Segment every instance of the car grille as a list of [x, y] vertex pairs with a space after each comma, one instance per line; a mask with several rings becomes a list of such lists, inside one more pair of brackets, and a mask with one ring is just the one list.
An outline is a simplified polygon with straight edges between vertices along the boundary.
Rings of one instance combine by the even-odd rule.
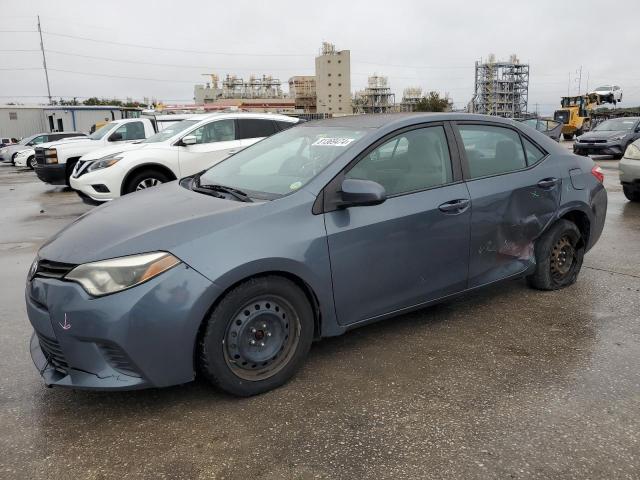
[[118, 346], [113, 344], [100, 344], [100, 348], [108, 363], [116, 370], [128, 376], [141, 377], [140, 373], [137, 370], [132, 364], [125, 352]]
[[580, 143], [593, 144], [606, 143], [606, 140], [586, 139], [582, 139], [581, 138]]
[[35, 147], [35, 159], [37, 164], [44, 165], [45, 163], [45, 149], [41, 147], [37, 147], [36, 149]]
[[59, 279], [63, 278], [64, 276], [76, 267], [76, 265], [67, 263], [57, 262], [46, 260], [41, 258], [38, 262], [38, 266], [34, 275], [34, 277], [54, 278]]
[[58, 342], [54, 340], [37, 333], [37, 335], [41, 349], [48, 361], [55, 369], [67, 375], [69, 367]]
[[89, 166], [92, 162], [90, 161], [83, 161], [81, 160], [77, 162], [72, 175], [75, 179], [83, 175], [86, 171]]

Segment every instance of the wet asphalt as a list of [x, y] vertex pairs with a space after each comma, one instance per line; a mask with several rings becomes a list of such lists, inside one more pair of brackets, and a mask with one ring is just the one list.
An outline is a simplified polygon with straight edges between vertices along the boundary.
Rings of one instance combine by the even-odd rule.
[[610, 199], [604, 234], [586, 259], [577, 284], [559, 292], [540, 292], [528, 289], [522, 280], [486, 289], [434, 307], [363, 328], [315, 344], [302, 371], [286, 386], [258, 397], [239, 399], [220, 394], [202, 381], [168, 389], [118, 393], [88, 392], [45, 388], [30, 358], [28, 345], [31, 329], [25, 311], [23, 292], [26, 273], [40, 243], [88, 209], [73, 192], [42, 184], [30, 170], [0, 164], [0, 478], [59, 479], [163, 478], [224, 479], [370, 479], [441, 478], [640, 479], [640, 204], [631, 204], [622, 196], [615, 160], [602, 160]]

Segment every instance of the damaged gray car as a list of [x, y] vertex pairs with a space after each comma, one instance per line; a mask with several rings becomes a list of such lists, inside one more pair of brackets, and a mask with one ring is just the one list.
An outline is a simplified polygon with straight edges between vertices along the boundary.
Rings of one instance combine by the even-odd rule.
[[533, 288], [552, 291], [575, 283], [585, 254], [599, 240], [608, 207], [602, 172], [589, 158], [573, 155], [541, 133], [518, 122], [493, 117], [464, 114], [403, 114], [350, 116], [306, 123], [275, 135], [245, 149], [200, 174], [121, 198], [88, 213], [46, 242], [34, 260], [26, 285], [27, 313], [35, 331], [31, 341], [31, 355], [47, 386], [105, 390], [162, 387], [189, 382], [199, 375], [226, 392], [242, 396], [258, 394], [282, 385], [301, 367], [313, 341], [426, 306], [496, 282], [524, 277]]

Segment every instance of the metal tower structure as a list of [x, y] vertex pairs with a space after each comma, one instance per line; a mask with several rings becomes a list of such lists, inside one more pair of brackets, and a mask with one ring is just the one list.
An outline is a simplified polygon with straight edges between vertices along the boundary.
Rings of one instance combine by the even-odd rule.
[[528, 102], [529, 76], [529, 65], [521, 63], [515, 54], [510, 56], [509, 61], [497, 61], [492, 53], [486, 62], [480, 61], [475, 62], [475, 91], [472, 103], [473, 111], [477, 113], [510, 118], [519, 118], [525, 116], [527, 112]]

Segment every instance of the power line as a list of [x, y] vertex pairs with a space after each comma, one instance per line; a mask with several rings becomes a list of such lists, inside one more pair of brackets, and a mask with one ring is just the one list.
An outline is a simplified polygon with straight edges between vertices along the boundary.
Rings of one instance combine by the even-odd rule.
[[0, 49], [0, 53], [9, 53], [28, 52], [40, 52], [40, 50], [38, 49]]
[[155, 50], [170, 51], [186, 53], [191, 53], [205, 55], [247, 56], [268, 57], [306, 57], [310, 56], [307, 54], [277, 53], [279, 54], [255, 53], [223, 52], [194, 50], [152, 46], [111, 41], [58, 33], [53, 32], [43, 31], [46, 35], [94, 42], [114, 45], [131, 47]]
[[[186, 65], [162, 63], [147, 62], [132, 60], [127, 60], [91, 55], [87, 55], [64, 52], [56, 50], [45, 49], [47, 53], [52, 53], [60, 55], [108, 61], [133, 64], [180, 68], [210, 69], [212, 65]], [[251, 71], [260, 70], [257, 68], [248, 68], [226, 67], [215, 67], [219, 69], [230, 70], [236, 70]], [[291, 68], [285, 69], [274, 69], [268, 68], [262, 70], [275, 71], [291, 71]], [[304, 69], [295, 69], [298, 70], [302, 70], [307, 71], [312, 69], [306, 68]]]
[[115, 75], [83, 72], [52, 68], [49, 68], [50, 71], [90, 76], [94, 76], [112, 78], [127, 79], [136, 80], [153, 81], [171, 83], [186, 83], [193, 84], [193, 81], [181, 80], [174, 80], [153, 78], [135, 77]]
[[0, 30], [0, 33], [37, 33], [37, 30]]
[[19, 71], [36, 70], [40, 70], [43, 68], [41, 67], [20, 67], [16, 68], [0, 68], [0, 71]]

